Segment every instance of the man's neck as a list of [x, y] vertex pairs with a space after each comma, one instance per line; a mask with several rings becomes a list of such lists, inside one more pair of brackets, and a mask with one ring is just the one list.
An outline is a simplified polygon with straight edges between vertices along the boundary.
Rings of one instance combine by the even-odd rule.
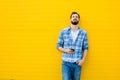
[[72, 25], [71, 23], [71, 29], [74, 33], [75, 32], [78, 30], [79, 26], [77, 25]]

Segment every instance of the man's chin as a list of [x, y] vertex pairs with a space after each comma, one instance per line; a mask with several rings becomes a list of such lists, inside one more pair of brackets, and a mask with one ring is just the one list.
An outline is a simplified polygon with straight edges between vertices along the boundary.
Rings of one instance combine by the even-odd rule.
[[76, 25], [80, 22], [71, 22], [71, 24]]

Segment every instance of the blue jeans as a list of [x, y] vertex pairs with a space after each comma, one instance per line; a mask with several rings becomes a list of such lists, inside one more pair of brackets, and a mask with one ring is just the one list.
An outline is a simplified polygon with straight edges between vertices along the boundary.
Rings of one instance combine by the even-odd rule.
[[72, 63], [63, 61], [62, 64], [62, 80], [80, 80], [81, 66], [80, 66], [76, 63]]

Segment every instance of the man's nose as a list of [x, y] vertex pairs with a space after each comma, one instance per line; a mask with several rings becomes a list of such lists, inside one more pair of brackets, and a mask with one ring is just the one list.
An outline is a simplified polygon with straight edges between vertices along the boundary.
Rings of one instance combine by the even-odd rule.
[[77, 18], [72, 19], [75, 20], [77, 20]]

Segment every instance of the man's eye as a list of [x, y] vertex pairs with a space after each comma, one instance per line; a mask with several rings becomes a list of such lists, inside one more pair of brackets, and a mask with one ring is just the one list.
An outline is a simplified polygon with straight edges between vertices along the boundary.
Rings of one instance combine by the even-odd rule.
[[78, 16], [75, 17], [78, 18]]
[[78, 16], [73, 16], [73, 18], [78, 18]]

